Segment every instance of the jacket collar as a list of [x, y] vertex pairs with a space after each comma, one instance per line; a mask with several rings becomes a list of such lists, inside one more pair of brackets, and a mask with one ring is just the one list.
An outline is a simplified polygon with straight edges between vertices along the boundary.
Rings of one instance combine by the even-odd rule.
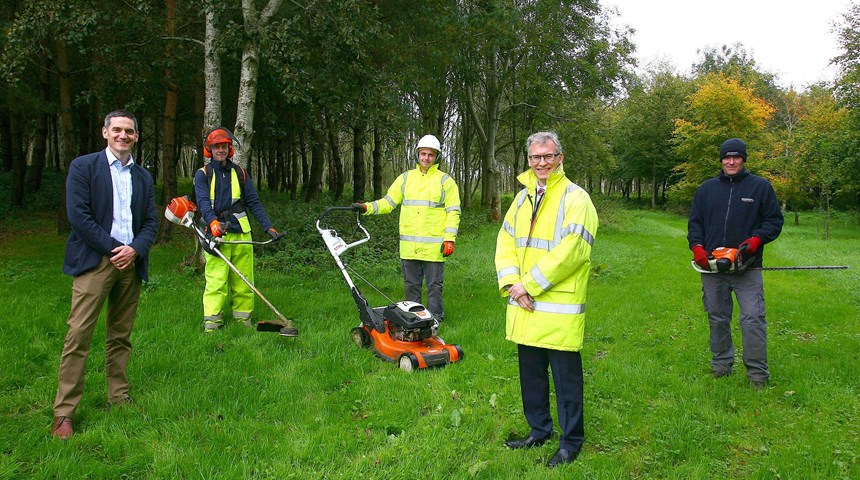
[[727, 182], [740, 181], [750, 175], [749, 169], [748, 171], [746, 167], [743, 167], [741, 171], [737, 175], [731, 176], [727, 175], [721, 168], [719, 175], [719, 179], [722, 181]]
[[[428, 174], [432, 173], [438, 170], [438, 162], [433, 164], [429, 169], [428, 167], [427, 174]], [[416, 162], [416, 167], [415, 169], [420, 173], [422, 173], [420, 163]]]
[[233, 163], [231, 159], [229, 159], [229, 157], [225, 163], [224, 167], [221, 167], [221, 163], [219, 161], [215, 160], [210, 161], [210, 164], [212, 164], [213, 169], [219, 172], [228, 171], [233, 167]]
[[[530, 169], [518, 175], [517, 180], [525, 186], [530, 191], [535, 191], [537, 188], [537, 177]], [[563, 167], [561, 163], [556, 170], [552, 172], [547, 180], [546, 188], [549, 190], [555, 185], [565, 178]]]

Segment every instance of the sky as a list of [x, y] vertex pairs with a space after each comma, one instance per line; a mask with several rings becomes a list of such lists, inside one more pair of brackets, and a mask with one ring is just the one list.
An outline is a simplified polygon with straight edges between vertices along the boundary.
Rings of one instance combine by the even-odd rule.
[[832, 81], [837, 73], [835, 67], [829, 65], [830, 60], [840, 53], [833, 26], [849, 8], [851, 0], [814, 0], [810, 2], [783, 0], [723, 0], [718, 2], [699, 0], [599, 0], [606, 8], [617, 7], [621, 16], [614, 21], [617, 26], [626, 25], [636, 30], [632, 38], [637, 47], [636, 55], [641, 69], [655, 62], [665, 61], [674, 66], [678, 73], [689, 74], [691, 65], [702, 58], [696, 51], [712, 47], [719, 50], [722, 45], [742, 44], [761, 69], [777, 75], [777, 81], [784, 89], [792, 85], [798, 90], [804, 90], [807, 85], [821, 80]]

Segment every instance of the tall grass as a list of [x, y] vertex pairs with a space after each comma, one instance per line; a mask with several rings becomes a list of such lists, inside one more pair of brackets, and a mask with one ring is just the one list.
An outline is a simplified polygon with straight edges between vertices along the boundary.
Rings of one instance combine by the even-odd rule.
[[[602, 222], [595, 246], [584, 354], [586, 435], [585, 450], [574, 465], [550, 471], [543, 466], [556, 445], [525, 451], [510, 451], [501, 446], [508, 437], [528, 432], [521, 410], [515, 346], [504, 340], [503, 304], [496, 292], [493, 253], [498, 226], [484, 222], [479, 214], [466, 214], [457, 247], [446, 268], [446, 321], [440, 336], [465, 350], [464, 362], [444, 368], [407, 374], [353, 345], [348, 330], [359, 322], [354, 304], [339, 273], [315, 233], [313, 220], [323, 207], [268, 201], [270, 213], [290, 234], [277, 249], [259, 249], [257, 286], [275, 306], [296, 320], [302, 335], [295, 340], [249, 331], [234, 323], [215, 335], [202, 334], [202, 278], [180, 265], [194, 244], [185, 234], [152, 250], [152, 282], [145, 287], [132, 340], [135, 345], [129, 370], [134, 406], [110, 409], [106, 400], [103, 326], [97, 329], [89, 362], [86, 389], [75, 420], [77, 435], [63, 443], [48, 436], [59, 356], [66, 330], [71, 281], [60, 272], [65, 238], [54, 235], [53, 215], [6, 220], [0, 238], [0, 282], [4, 289], [0, 332], [0, 478], [428, 478], [860, 478], [860, 366], [860, 260], [857, 216], [837, 216], [830, 241], [821, 240], [822, 218], [803, 214], [800, 226], [787, 225], [779, 240], [767, 246], [766, 265], [848, 264], [851, 270], [830, 272], [765, 272], [772, 381], [763, 392], [749, 389], [738, 357], [734, 376], [714, 380], [709, 373], [708, 330], [698, 276], [689, 266], [684, 217], [599, 204]], [[345, 255], [352, 267], [393, 298], [403, 297], [396, 251], [396, 217], [365, 218], [374, 240]], [[358, 281], [375, 306], [387, 300]], [[261, 320], [274, 318], [260, 301], [254, 314]]]

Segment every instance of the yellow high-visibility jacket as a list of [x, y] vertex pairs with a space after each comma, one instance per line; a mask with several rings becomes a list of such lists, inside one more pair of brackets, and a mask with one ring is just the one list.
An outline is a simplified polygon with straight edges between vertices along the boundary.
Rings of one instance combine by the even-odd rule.
[[402, 204], [399, 221], [400, 245], [400, 259], [445, 262], [441, 249], [443, 241], [456, 241], [461, 213], [459, 192], [456, 184], [450, 176], [438, 169], [438, 164], [434, 164], [423, 174], [419, 166], [398, 176], [388, 190], [384, 198], [374, 201], [365, 203], [367, 209], [366, 214], [386, 214]]
[[[527, 187], [518, 193], [507, 212], [497, 238], [495, 261], [500, 294], [508, 299], [506, 314], [506, 339], [519, 344], [568, 351], [580, 351], [583, 345], [587, 283], [590, 275], [590, 257], [598, 226], [597, 214], [588, 194], [565, 177], [562, 164], [547, 179], [546, 191], [535, 214], [533, 205], [536, 193], [537, 178], [530, 170], [519, 175], [518, 180]], [[520, 282], [535, 301], [535, 312], [530, 312], [520, 307], [508, 294], [507, 287]], [[536, 216], [532, 226], [533, 212]]]

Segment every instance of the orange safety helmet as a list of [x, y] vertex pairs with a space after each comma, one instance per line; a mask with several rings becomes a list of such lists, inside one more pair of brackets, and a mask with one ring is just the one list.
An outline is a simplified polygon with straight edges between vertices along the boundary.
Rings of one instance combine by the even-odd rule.
[[228, 143], [230, 146], [228, 154], [229, 159], [233, 157], [235, 152], [233, 145], [235, 141], [236, 146], [241, 146], [237, 139], [230, 130], [224, 127], [215, 127], [204, 135], [203, 146], [203, 153], [205, 158], [212, 158], [211, 145], [222, 143]]

